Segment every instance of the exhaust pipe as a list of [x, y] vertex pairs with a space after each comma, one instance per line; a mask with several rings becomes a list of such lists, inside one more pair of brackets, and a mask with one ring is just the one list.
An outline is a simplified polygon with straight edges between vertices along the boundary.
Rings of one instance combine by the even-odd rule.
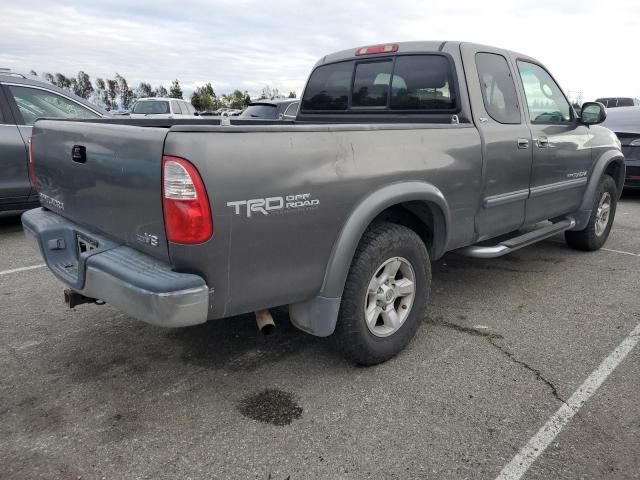
[[276, 326], [273, 318], [269, 310], [263, 310], [255, 312], [256, 318], [256, 323], [259, 330], [264, 336], [274, 334]]
[[100, 305], [104, 305], [103, 301], [85, 296], [71, 289], [64, 289], [64, 298], [65, 302], [70, 309], [82, 304], [93, 303]]

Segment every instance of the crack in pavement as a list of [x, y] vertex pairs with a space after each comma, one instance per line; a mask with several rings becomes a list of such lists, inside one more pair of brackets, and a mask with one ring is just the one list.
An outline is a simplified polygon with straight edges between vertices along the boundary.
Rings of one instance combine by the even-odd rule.
[[455, 330], [462, 333], [485, 338], [490, 344], [511, 361], [523, 367], [535, 375], [537, 379], [549, 387], [553, 396], [559, 401], [566, 405], [566, 401], [561, 397], [555, 385], [543, 375], [541, 371], [520, 360], [510, 351], [504, 346], [500, 344], [496, 341], [504, 338], [502, 335], [490, 332], [486, 332], [472, 328], [466, 327], [440, 319], [436, 319], [431, 323]]

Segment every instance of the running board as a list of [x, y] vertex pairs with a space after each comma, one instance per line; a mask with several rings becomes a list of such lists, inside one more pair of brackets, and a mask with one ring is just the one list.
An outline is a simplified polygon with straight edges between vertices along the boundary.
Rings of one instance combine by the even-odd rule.
[[550, 237], [556, 234], [573, 228], [576, 224], [575, 220], [569, 218], [557, 222], [509, 239], [501, 242], [496, 245], [485, 246], [481, 245], [473, 245], [456, 250], [453, 252], [466, 256], [477, 258], [494, 258], [502, 256]]

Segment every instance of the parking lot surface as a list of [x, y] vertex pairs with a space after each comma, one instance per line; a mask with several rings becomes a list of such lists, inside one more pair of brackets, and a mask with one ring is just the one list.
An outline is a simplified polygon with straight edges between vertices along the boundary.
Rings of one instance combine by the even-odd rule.
[[[25, 244], [17, 215], [0, 216], [0, 477], [8, 479], [101, 478], [344, 479], [493, 479], [499, 473], [640, 322], [640, 194], [623, 196], [606, 250], [590, 253], [571, 251], [559, 236], [497, 260], [477, 260], [450, 254], [433, 265], [433, 289], [428, 316], [409, 347], [396, 359], [368, 369], [349, 364], [330, 348], [330, 340], [311, 337], [289, 325], [285, 313], [276, 314], [277, 334], [260, 337], [251, 314], [179, 330], [166, 330], [137, 322], [108, 306], [84, 305], [69, 311], [62, 300], [62, 285], [41, 265], [42, 259]], [[524, 473], [525, 479], [640, 478], [640, 346], [627, 355]]]

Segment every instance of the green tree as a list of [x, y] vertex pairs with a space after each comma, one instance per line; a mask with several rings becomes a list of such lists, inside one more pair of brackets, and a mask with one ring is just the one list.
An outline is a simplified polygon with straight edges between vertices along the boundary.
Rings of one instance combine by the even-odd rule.
[[123, 109], [128, 109], [134, 98], [134, 92], [129, 88], [128, 83], [124, 77], [117, 73], [116, 74], [116, 80], [118, 87], [118, 91], [120, 95], [120, 104]]
[[94, 91], [94, 89], [91, 83], [89, 75], [83, 71], [79, 71], [77, 77], [77, 89], [76, 94], [85, 99], [88, 99]]
[[107, 91], [108, 105], [111, 110], [117, 107], [116, 99], [118, 95], [118, 83], [116, 80], [108, 79], [106, 81], [107, 87]]
[[177, 78], [172, 84], [170, 88], [169, 95], [170, 98], [174, 98], [181, 99], [183, 98], [183, 92], [178, 80]]
[[214, 110], [218, 108], [218, 103], [219, 103], [214, 90], [211, 83], [207, 83], [207, 84], [201, 87], [197, 87], [194, 91], [191, 97], [191, 102], [194, 107], [199, 111]]
[[70, 79], [68, 78], [64, 75], [60, 73], [56, 73], [55, 75], [55, 79], [53, 83], [57, 86], [61, 88], [70, 89], [71, 85]]
[[106, 85], [105, 81], [101, 78], [96, 78], [95, 85], [95, 91], [98, 103], [102, 103], [105, 107], [109, 107], [109, 100], [108, 95], [106, 91]]
[[162, 85], [161, 85], [157, 88], [156, 95], [156, 96], [164, 98], [168, 96], [168, 93], [166, 88]]
[[38, 75], [36, 71], [34, 70], [30, 70], [30, 75], [35, 76], [33, 77], [38, 77]]
[[136, 96], [139, 98], [145, 98], [154, 97], [156, 94], [152, 87], [150, 83], [141, 82], [136, 90]]
[[55, 78], [51, 73], [47, 72], [44, 75], [45, 80], [50, 83], [55, 84]]
[[290, 91], [288, 97], [288, 98], [292, 98], [293, 99], [297, 98], [296, 93], [295, 91]]

